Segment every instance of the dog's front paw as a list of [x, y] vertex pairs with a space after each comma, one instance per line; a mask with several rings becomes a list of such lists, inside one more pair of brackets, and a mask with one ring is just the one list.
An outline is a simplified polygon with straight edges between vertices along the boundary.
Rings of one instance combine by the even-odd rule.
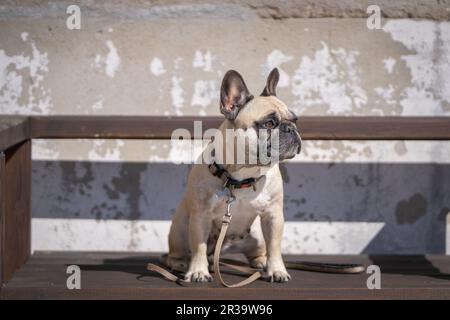
[[185, 278], [186, 281], [195, 282], [211, 282], [213, 278], [212, 277], [209, 273], [208, 271], [188, 271], [190, 272], [186, 273]]
[[267, 280], [271, 282], [286, 282], [290, 280], [291, 278], [285, 267], [283, 262], [281, 260], [279, 261], [268, 261], [267, 270]]
[[273, 282], [286, 282], [290, 280], [291, 278], [291, 277], [287, 271], [275, 271], [273, 272], [268, 272], [268, 281]]
[[282, 259], [281, 258], [281, 257], [277, 259], [268, 259], [267, 262], [267, 280], [271, 282], [286, 282], [290, 280], [291, 280], [291, 276], [287, 272]]

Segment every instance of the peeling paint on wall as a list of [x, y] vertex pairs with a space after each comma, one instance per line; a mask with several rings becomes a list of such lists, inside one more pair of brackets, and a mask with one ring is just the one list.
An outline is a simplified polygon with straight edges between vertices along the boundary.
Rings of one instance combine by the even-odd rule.
[[49, 59], [48, 54], [39, 50], [34, 40], [28, 40], [28, 33], [22, 31], [21, 38], [29, 46], [27, 51], [32, 51], [28, 54], [23, 53], [10, 56], [6, 54], [5, 50], [0, 49], [0, 113], [13, 114], [49, 114], [52, 107], [50, 92], [43, 84], [45, 76], [48, 72]]
[[214, 80], [197, 80], [194, 84], [194, 91], [191, 102], [191, 106], [199, 106], [203, 109], [198, 113], [201, 115], [206, 115], [204, 109], [214, 103], [219, 101], [219, 90], [220, 90], [218, 82]]
[[206, 72], [210, 72], [214, 70], [212, 68], [213, 62], [215, 59], [216, 61], [216, 57], [212, 55], [210, 51], [208, 49], [204, 54], [200, 51], [196, 49], [192, 63], [193, 68], [198, 68]]
[[422, 115], [450, 114], [450, 108], [448, 108], [450, 102], [450, 82], [447, 75], [450, 74], [450, 22], [418, 21], [402, 19], [400, 20], [390, 20], [384, 25], [383, 30], [391, 35], [393, 40], [402, 43], [411, 53], [401, 56], [401, 60], [405, 62], [411, 74], [411, 85], [404, 88], [401, 94], [402, 98], [400, 102], [403, 108], [402, 115]]
[[282, 65], [289, 62], [293, 60], [293, 56], [286, 55], [280, 50], [274, 50], [266, 57], [266, 62], [263, 66], [263, 76], [265, 79], [273, 68], [279, 68], [280, 78], [278, 83], [278, 87], [288, 87], [290, 84], [290, 77], [287, 72], [283, 70]]
[[164, 66], [162, 60], [156, 57], [151, 61], [150, 66], [150, 70], [153, 75], [158, 76], [159, 76], [165, 73], [166, 71], [164, 68]]
[[[450, 22], [442, 21], [386, 20], [383, 30], [371, 32], [354, 20], [346, 20], [336, 23], [329, 19], [306, 20], [298, 19], [279, 22], [267, 21], [250, 21], [238, 26], [225, 21], [216, 21], [221, 27], [230, 29], [230, 34], [218, 34], [217, 29], [205, 29], [203, 23], [186, 25], [182, 34], [175, 23], [142, 21], [133, 26], [110, 22], [101, 25], [95, 21], [86, 21], [82, 31], [67, 38], [54, 22], [40, 23], [35, 28], [43, 36], [36, 38], [30, 30], [32, 25], [25, 27], [17, 22], [2, 22], [2, 30], [12, 30], [2, 37], [0, 93], [1, 111], [10, 113], [121, 114], [213, 115], [219, 114], [217, 97], [222, 76], [229, 69], [239, 69], [253, 93], [258, 94], [262, 89], [267, 73], [274, 67], [280, 68], [279, 96], [300, 115], [448, 115], [450, 111], [450, 80], [446, 76], [450, 71]], [[80, 83], [79, 78], [91, 71], [91, 67], [100, 70]], [[249, 37], [264, 29], [270, 30], [260, 37]], [[349, 29], [354, 33], [353, 41], [347, 41]], [[22, 65], [21, 59], [27, 63], [39, 63], [35, 67]], [[232, 44], [240, 50], [234, 50], [222, 43]], [[96, 103], [103, 97], [103, 109]], [[232, 37], [240, 29], [242, 37]], [[63, 88], [71, 88], [70, 92], [62, 94]], [[202, 46], [198, 46], [198, 39], [204, 39]], [[137, 34], [142, 41], [133, 41]], [[166, 43], [169, 36], [176, 40]], [[123, 90], [110, 90], [113, 88], [127, 88]], [[58, 58], [50, 61], [50, 55]], [[51, 45], [58, 40], [59, 46]], [[79, 43], [88, 44], [80, 48]]]
[[88, 159], [92, 161], [106, 160], [110, 161], [121, 160], [121, 156], [120, 149], [124, 144], [123, 140], [117, 139], [119, 140], [99, 140], [95, 139], [97, 140], [92, 140], [92, 147], [89, 151], [88, 155]]
[[183, 115], [182, 111], [180, 110], [183, 108], [184, 100], [184, 92], [181, 86], [182, 80], [182, 78], [175, 75], [173, 75], [172, 78], [172, 86], [171, 90], [172, 106], [173, 106], [175, 110], [175, 114], [179, 116]]
[[106, 56], [106, 58], [99, 54], [96, 55], [95, 60], [95, 66], [98, 68], [102, 68], [104, 65], [106, 75], [111, 78], [114, 78], [115, 74], [119, 67], [121, 62], [121, 60], [119, 56], [116, 48], [114, 45], [112, 40], [107, 40], [106, 45], [109, 51], [108, 52]]
[[293, 105], [295, 111], [300, 114], [304, 112], [304, 108], [314, 106], [327, 108], [322, 111], [327, 114], [349, 114], [355, 110], [362, 108], [367, 102], [367, 96], [365, 90], [361, 87], [360, 72], [356, 64], [356, 58], [359, 53], [354, 50], [348, 51], [342, 48], [336, 49], [329, 49], [328, 45], [322, 41], [322, 49], [316, 51], [313, 58], [307, 56], [303, 56], [301, 62], [292, 79], [292, 92], [296, 98]]
[[52, 140], [37, 139], [33, 139], [32, 142], [32, 159], [35, 160], [40, 159], [51, 160], [55, 160], [62, 159], [60, 151], [57, 151], [63, 149], [56, 146], [52, 145]]
[[104, 104], [103, 106], [104, 100], [104, 99], [102, 96], [100, 99], [95, 102], [92, 106], [92, 110], [93, 112], [97, 112], [103, 110], [104, 108]]
[[396, 63], [396, 60], [394, 58], [390, 57], [383, 59], [383, 61], [384, 67], [386, 71], [390, 74], [392, 74], [394, 67]]
[[397, 102], [394, 97], [395, 91], [395, 90], [392, 84], [390, 84], [386, 87], [378, 87], [374, 88], [375, 93], [380, 97], [385, 104], [392, 106], [393, 106], [398, 103]]

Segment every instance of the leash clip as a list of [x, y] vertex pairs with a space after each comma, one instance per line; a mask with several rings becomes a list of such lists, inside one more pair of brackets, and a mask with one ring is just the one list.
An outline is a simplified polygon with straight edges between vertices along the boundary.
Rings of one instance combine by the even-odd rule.
[[231, 193], [231, 194], [227, 201], [226, 202], [227, 207], [226, 212], [222, 219], [222, 223], [229, 224], [231, 221], [232, 216], [231, 213], [231, 207], [232, 203], [236, 200], [235, 196]]
[[225, 224], [230, 224], [231, 222], [231, 220], [232, 216], [228, 214], [225, 214], [222, 219], [222, 223]]
[[226, 188], [230, 189], [231, 192], [231, 190], [229, 184], [230, 178], [228, 177], [227, 176], [224, 182], [223, 187]]

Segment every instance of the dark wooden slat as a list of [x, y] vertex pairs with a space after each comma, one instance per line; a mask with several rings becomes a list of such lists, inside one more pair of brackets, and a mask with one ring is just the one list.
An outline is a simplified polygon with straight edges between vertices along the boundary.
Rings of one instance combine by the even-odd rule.
[[220, 117], [207, 117], [203, 118], [186, 116], [187, 117], [131, 116], [53, 116], [51, 117], [32, 117], [31, 122], [31, 126], [32, 138], [108, 138], [135, 139], [170, 139], [173, 131], [180, 128], [187, 129], [192, 137], [194, 136], [194, 121], [202, 121], [202, 130], [219, 127], [222, 121]]
[[19, 145], [14, 146], [6, 151], [6, 155], [4, 181], [5, 191], [3, 224], [3, 235], [2, 239], [3, 245], [2, 259], [3, 269], [3, 281], [6, 282], [11, 278], [14, 272], [24, 264], [30, 255], [31, 231], [31, 165], [31, 141], [27, 140]]
[[28, 139], [30, 135], [29, 128], [29, 118], [24, 116], [14, 116], [0, 115], [0, 151], [3, 151], [11, 147]]
[[298, 124], [304, 139], [319, 140], [450, 140], [450, 117], [300, 117]]
[[6, 183], [5, 179], [6, 171], [6, 160], [4, 152], [0, 151], [0, 293], [4, 282], [3, 274], [4, 254], [3, 256], [4, 248], [5, 221], [6, 203]]
[[450, 297], [448, 288], [422, 288], [418, 290], [403, 288], [398, 288], [378, 290], [340, 288], [336, 289], [306, 289], [298, 288], [294, 289], [270, 288], [263, 290], [259, 288], [241, 289], [219, 289], [197, 288], [172, 288], [164, 289], [130, 288], [95, 289], [69, 290], [61, 288], [41, 288], [32, 289], [24, 288], [17, 288], [9, 290], [5, 290], [2, 299], [21, 300], [21, 299], [32, 300], [56, 299], [91, 300], [211, 300], [225, 301], [230, 300], [366, 300], [370, 299], [381, 300], [448, 300]]
[[[133, 139], [169, 139], [175, 129], [181, 128], [186, 129], [190, 132], [191, 137], [194, 137], [194, 120], [201, 120], [203, 131], [212, 128], [217, 128], [222, 121], [222, 117], [161, 117], [139, 116], [51, 116], [47, 117], [35, 116], [31, 118], [31, 138], [110, 138]], [[308, 140], [450, 140], [450, 117], [318, 117], [304, 116], [297, 121], [303, 139]]]

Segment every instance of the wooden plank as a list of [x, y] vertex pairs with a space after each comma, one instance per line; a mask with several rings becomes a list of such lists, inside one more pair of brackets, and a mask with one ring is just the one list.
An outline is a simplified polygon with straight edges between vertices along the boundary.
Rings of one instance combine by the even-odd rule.
[[[450, 270], [450, 256], [369, 256], [365, 255], [351, 256], [296, 256], [286, 255], [285, 261], [306, 261], [352, 263], [361, 263], [367, 266], [377, 261], [381, 269], [381, 290], [368, 290], [366, 284], [369, 274], [363, 273], [356, 275], [339, 275], [289, 270], [293, 280], [284, 284], [276, 284], [258, 280], [245, 288], [227, 289], [221, 288], [214, 284], [204, 287], [186, 288], [165, 280], [145, 269], [146, 263], [158, 261], [158, 255], [138, 253], [85, 253], [75, 252], [55, 253], [48, 252], [36, 254], [18, 271], [4, 289], [1, 297], [5, 299], [213, 299], [217, 300], [238, 299], [261, 299], [265, 300], [284, 299], [450, 299], [450, 275], [442, 269]], [[80, 265], [82, 290], [67, 290], [66, 285], [66, 267], [72, 264]], [[243, 278], [225, 273], [226, 280], [233, 282]]]
[[304, 139], [321, 140], [450, 140], [450, 117], [398, 117], [300, 117], [298, 125]]
[[[14, 145], [30, 138], [103, 138], [140, 139], [169, 139], [173, 131], [180, 128], [187, 129], [192, 137], [200, 138], [202, 133], [194, 133], [194, 121], [202, 121], [202, 131], [212, 128], [217, 128], [224, 119], [220, 117], [198, 117], [190, 116], [182, 117], [140, 116], [34, 116], [30, 117], [12, 116], [0, 116], [0, 150], [5, 150]], [[450, 140], [450, 117], [339, 117], [331, 116], [327, 117], [305, 116], [298, 119], [298, 125], [303, 139], [308, 140]]]
[[3, 253], [4, 251], [4, 242], [5, 226], [4, 221], [5, 223], [6, 201], [6, 194], [5, 196], [6, 188], [5, 182], [6, 168], [6, 160], [4, 152], [0, 151], [0, 293], [4, 283], [3, 271], [4, 257]]
[[[161, 288], [155, 289], [142, 287], [112, 288], [108, 289], [100, 288], [92, 288], [77, 290], [69, 290], [62, 288], [41, 287], [32, 289], [26, 288], [6, 288], [2, 295], [2, 299], [7, 300], [11, 299], [18, 300], [22, 299], [31, 300], [60, 299], [69, 300], [106, 300], [110, 299], [115, 300], [216, 300], [220, 301], [235, 300], [264, 300], [268, 301], [277, 300], [393, 300], [448, 300], [450, 296], [448, 288], [422, 288], [418, 289], [400, 288], [388, 288], [380, 290], [369, 290], [365, 288], [335, 288], [331, 289], [313, 288], [304, 288], [284, 289], [282, 284], [275, 284], [263, 289], [257, 288], [238, 289], [232, 288]], [[112, 275], [107, 280], [112, 281]], [[134, 281], [130, 276], [129, 281]]]
[[[191, 137], [198, 137], [202, 134], [194, 135], [194, 120], [201, 120], [203, 131], [212, 128], [217, 128], [222, 121], [223, 117], [163, 117], [141, 116], [35, 116], [31, 118], [31, 138], [101, 138], [140, 139], [169, 139], [175, 129], [183, 128], [189, 130]], [[450, 140], [450, 117], [321, 117], [303, 116], [297, 122], [303, 139], [308, 140]]]
[[450, 212], [449, 210], [446, 214], [445, 221], [446, 221], [445, 228], [445, 233], [446, 241], [445, 239], [446, 245], [446, 254], [449, 255], [450, 255]]
[[29, 118], [24, 116], [16, 116], [0, 115], [0, 151], [3, 151], [11, 147], [28, 139], [30, 135], [29, 128]]
[[[190, 116], [182, 117], [138, 116], [60, 116], [43, 117], [37, 116], [31, 118], [31, 130], [33, 138], [96, 138], [145, 139], [170, 139], [173, 131], [180, 128], [187, 129], [192, 137], [194, 137], [194, 121], [202, 121], [202, 129], [217, 128], [223, 120], [218, 117], [207, 117], [203, 118]], [[198, 132], [201, 134], [196, 137], [201, 137], [202, 132]]]
[[2, 259], [3, 269], [3, 281], [8, 281], [16, 270], [25, 263], [30, 254], [31, 236], [31, 166], [31, 141], [28, 140], [11, 148], [6, 151], [4, 180], [5, 192], [4, 206], [3, 235], [2, 239], [3, 245]]

